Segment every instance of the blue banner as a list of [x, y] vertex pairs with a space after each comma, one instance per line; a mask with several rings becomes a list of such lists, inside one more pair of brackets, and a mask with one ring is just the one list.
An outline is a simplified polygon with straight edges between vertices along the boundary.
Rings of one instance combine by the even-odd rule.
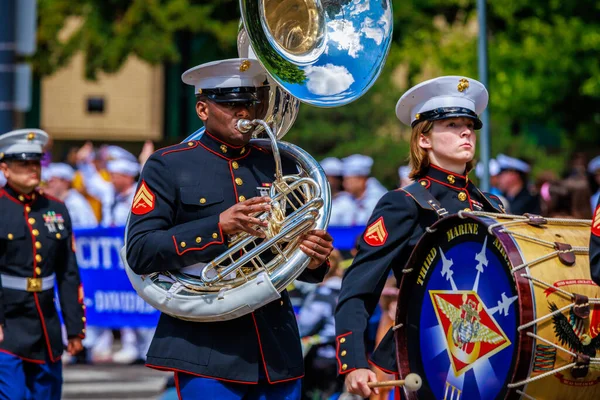
[[[155, 327], [160, 313], [139, 297], [131, 285], [119, 256], [119, 252], [124, 245], [124, 227], [119, 227], [109, 228], [79, 229], [75, 230], [76, 253], [84, 290], [84, 302], [86, 306], [87, 325], [114, 328], [127, 327]], [[334, 239], [334, 246], [341, 250], [351, 250], [355, 245], [356, 239], [364, 230], [364, 225], [354, 227], [329, 227], [328, 230]]]
[[75, 230], [77, 260], [84, 289], [84, 303], [86, 307], [87, 325], [115, 328], [124, 327], [155, 327], [160, 313], [139, 297], [131, 285], [119, 256], [119, 252], [124, 245], [124, 228], [119, 226], [114, 228], [99, 228]]

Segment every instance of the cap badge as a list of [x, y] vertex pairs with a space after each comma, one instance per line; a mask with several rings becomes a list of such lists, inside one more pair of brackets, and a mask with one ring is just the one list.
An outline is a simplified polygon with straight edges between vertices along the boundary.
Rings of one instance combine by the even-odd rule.
[[244, 60], [241, 64], [239, 68], [240, 72], [244, 72], [248, 70], [250, 68], [251, 64], [252, 63], [248, 60]]
[[30, 132], [27, 137], [27, 140], [32, 141], [35, 139], [35, 134], [32, 132]]
[[453, 175], [449, 175], [448, 174], [447, 179], [450, 184], [454, 184], [455, 182], [455, 177]]
[[221, 144], [220, 149], [223, 153], [226, 153], [228, 149], [227, 150], [227, 146], [223, 145], [222, 146]]
[[418, 120], [419, 120], [421, 115], [419, 114], [421, 113], [418, 113], [415, 115], [415, 119]]
[[469, 82], [467, 79], [463, 78], [462, 77], [459, 81], [457, 88], [459, 92], [462, 92], [469, 88]]
[[197, 94], [202, 94], [202, 90], [203, 89], [199, 88], [198, 87]]

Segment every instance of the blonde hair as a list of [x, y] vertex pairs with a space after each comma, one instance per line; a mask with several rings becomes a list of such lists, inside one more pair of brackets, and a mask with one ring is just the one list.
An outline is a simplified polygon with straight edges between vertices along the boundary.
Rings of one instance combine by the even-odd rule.
[[[421, 135], [428, 136], [430, 135], [435, 121], [424, 120], [419, 122], [413, 126], [410, 140], [409, 153], [409, 165], [411, 169], [409, 176], [412, 180], [417, 180], [425, 175], [430, 163], [427, 150], [423, 148], [419, 145], [420, 137]], [[475, 164], [474, 160], [467, 161], [465, 175], [469, 173], [473, 169]]]

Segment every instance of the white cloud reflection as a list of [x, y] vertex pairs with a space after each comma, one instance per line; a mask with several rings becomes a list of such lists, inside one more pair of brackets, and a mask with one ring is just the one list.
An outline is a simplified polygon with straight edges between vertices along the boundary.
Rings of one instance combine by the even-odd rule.
[[380, 45], [385, 37], [389, 35], [391, 24], [391, 10], [389, 6], [385, 11], [383, 15], [376, 22], [372, 19], [367, 16], [361, 25], [361, 31], [366, 37], [375, 41], [377, 45]]
[[370, 8], [370, 4], [369, 0], [354, 0], [350, 8], [350, 15], [356, 15], [369, 10]]
[[310, 66], [305, 69], [305, 73], [307, 78], [307, 88], [311, 93], [322, 96], [331, 96], [343, 92], [349, 88], [355, 80], [346, 67], [342, 66], [336, 66], [330, 63], [323, 66]]
[[[345, 20], [333, 20], [328, 23], [328, 38], [330, 42], [335, 43], [338, 50], [347, 50], [349, 56], [356, 58], [358, 57], [358, 53], [364, 49], [361, 43], [361, 33], [357, 32], [351, 21]], [[327, 53], [329, 48], [328, 46]]]

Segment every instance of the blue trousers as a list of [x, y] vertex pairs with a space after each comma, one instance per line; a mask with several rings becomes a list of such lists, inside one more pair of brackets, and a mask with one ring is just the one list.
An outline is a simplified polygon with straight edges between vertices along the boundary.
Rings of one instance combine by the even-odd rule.
[[271, 384], [265, 380], [261, 380], [256, 384], [247, 384], [227, 382], [209, 378], [205, 378], [179, 372], [175, 372], [175, 377], [178, 394], [180, 400], [210, 400], [214, 399], [223, 400], [299, 400], [301, 397], [301, 379], [294, 380], [286, 382]]
[[11, 354], [0, 352], [0, 400], [61, 400], [62, 378], [62, 364], [60, 360], [56, 362], [47, 361], [43, 364], [25, 361]]

